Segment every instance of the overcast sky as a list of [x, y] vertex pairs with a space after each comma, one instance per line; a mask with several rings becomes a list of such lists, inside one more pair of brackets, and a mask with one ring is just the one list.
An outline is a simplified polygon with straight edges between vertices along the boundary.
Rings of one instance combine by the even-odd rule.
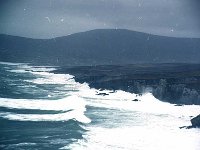
[[63, 36], [79, 32], [95, 29], [110, 28], [127, 29], [155, 34], [168, 36], [189, 37], [200, 37], [200, 0], [0, 0], [0, 33], [36, 38], [50, 38], [59, 36]]

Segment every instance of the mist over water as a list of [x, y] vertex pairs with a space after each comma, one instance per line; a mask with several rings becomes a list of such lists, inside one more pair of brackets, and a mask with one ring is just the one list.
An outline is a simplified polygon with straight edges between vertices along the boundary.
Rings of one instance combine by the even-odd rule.
[[[200, 114], [200, 106], [195, 106], [191, 105], [185, 106], [175, 106], [171, 104], [162, 102], [156, 99], [149, 93], [140, 96], [122, 91], [111, 91], [107, 90], [101, 91], [97, 89], [90, 89], [87, 83], [81, 84], [74, 81], [73, 75], [65, 74], [55, 74], [51, 72], [57, 67], [49, 66], [32, 66], [28, 64], [18, 64], [1, 62], [0, 67], [0, 149], [92, 149], [104, 149], [159, 150], [179, 149], [186, 150], [198, 150], [200, 146], [200, 129], [180, 129], [181, 126], [189, 126], [191, 117]], [[131, 101], [136, 98], [141, 100], [137, 102]], [[96, 95], [100, 93], [106, 93], [106, 95]]]

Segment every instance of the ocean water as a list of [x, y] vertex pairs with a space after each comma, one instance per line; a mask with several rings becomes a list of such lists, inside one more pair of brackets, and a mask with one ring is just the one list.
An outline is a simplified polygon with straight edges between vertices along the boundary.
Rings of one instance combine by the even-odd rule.
[[[82, 84], [75, 82], [73, 75], [65, 74], [55, 74], [50, 72], [57, 68], [53, 66], [32, 66], [28, 64], [5, 63], [1, 61], [0, 66], [0, 149], [11, 150], [19, 150], [68, 149], [77, 150], [75, 149], [100, 150], [104, 149], [117, 150], [200, 150], [200, 129], [196, 128], [190, 129], [178, 128], [184, 126], [189, 126], [191, 117], [200, 114], [200, 106], [191, 105], [185, 106], [175, 106], [172, 104], [162, 102], [153, 97], [151, 93], [146, 93], [140, 96], [122, 91], [113, 91], [93, 89], [89, 88], [87, 83]], [[131, 101], [136, 98], [141, 100], [137, 102]], [[109, 95], [96, 95], [99, 93], [106, 93]]]

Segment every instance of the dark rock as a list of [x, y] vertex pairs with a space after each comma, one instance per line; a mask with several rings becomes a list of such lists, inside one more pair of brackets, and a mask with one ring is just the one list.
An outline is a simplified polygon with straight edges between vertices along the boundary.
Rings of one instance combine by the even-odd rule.
[[199, 115], [195, 117], [192, 119], [191, 118], [192, 127], [200, 127], [200, 113]]
[[141, 100], [135, 99], [133, 100], [132, 101], [136, 102]]
[[100, 95], [105, 96], [110, 94], [104, 93], [99, 93], [95, 95]]
[[190, 126], [183, 126], [178, 128], [182, 129], [190, 129], [192, 127]]
[[173, 105], [176, 106], [183, 106], [183, 104], [175, 104], [177, 105]]
[[[199, 79], [194, 81], [193, 79], [191, 83], [188, 82], [191, 81], [186, 79], [188, 78], [187, 77], [181, 78], [174, 77], [176, 78], [166, 79], [160, 79], [160, 81], [158, 85], [156, 85], [152, 92], [154, 96], [158, 99], [166, 101], [171, 103], [180, 104], [185, 104], [189, 105], [194, 104], [199, 105], [200, 103], [200, 91], [199, 93], [200, 88], [199, 85], [196, 85], [199, 83]], [[187, 81], [187, 83], [184, 81], [187, 80]], [[194, 89], [195, 88], [197, 89]]]
[[190, 129], [194, 127], [191, 126], [183, 126], [178, 128], [182, 129]]

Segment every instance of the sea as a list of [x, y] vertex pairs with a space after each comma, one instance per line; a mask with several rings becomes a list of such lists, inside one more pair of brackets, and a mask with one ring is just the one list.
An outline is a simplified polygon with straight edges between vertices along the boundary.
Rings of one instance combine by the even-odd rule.
[[[190, 120], [191, 118], [200, 114], [200, 106], [196, 105], [190, 105], [176, 106], [173, 104], [162, 102], [154, 97], [151, 93], [146, 93], [139, 95], [119, 90], [115, 91], [90, 88], [86, 82], [82, 84], [75, 81], [74, 76], [69, 74], [56, 74], [52, 72], [59, 67], [53, 66], [35, 66], [23, 63], [16, 63], [0, 62], [0, 150], [7, 150], [98, 150], [200, 150], [200, 128], [193, 128], [189, 129], [180, 127], [191, 125]], [[132, 101], [137, 98], [139, 101]]]

